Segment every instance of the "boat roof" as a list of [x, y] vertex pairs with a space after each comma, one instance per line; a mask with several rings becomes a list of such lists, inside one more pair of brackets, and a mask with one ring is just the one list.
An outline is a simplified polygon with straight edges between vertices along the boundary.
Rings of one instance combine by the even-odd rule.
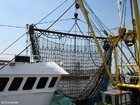
[[[44, 75], [48, 74], [63, 75], [61, 74], [66, 75], [70, 73], [67, 72], [57, 64], [54, 62], [39, 62], [37, 63], [15, 63], [15, 64], [10, 66], [10, 65], [5, 66], [4, 68], [0, 70], [0, 75], [3, 74], [36, 74], [40, 75], [38, 74]], [[1, 68], [3, 66], [1, 65], [0, 65]]]

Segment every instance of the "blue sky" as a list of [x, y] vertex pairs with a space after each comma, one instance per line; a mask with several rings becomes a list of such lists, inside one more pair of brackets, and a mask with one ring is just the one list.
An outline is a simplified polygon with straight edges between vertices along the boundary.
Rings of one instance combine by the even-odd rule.
[[[1, 12], [0, 19], [0, 38], [1, 36], [0, 45], [0, 52], [2, 51], [13, 42], [27, 31], [25, 27], [26, 27], [26, 24], [38, 23], [39, 21], [53, 10], [58, 6], [66, 0], [1, 0], [0, 7], [0, 14]], [[119, 25], [119, 17], [118, 13], [117, 4], [114, 4], [118, 1], [116, 0], [87, 0], [87, 1], [93, 10], [96, 14], [108, 28], [113, 28]], [[51, 16], [47, 18], [43, 21], [42, 22], [52, 21], [56, 20], [58, 16], [59, 16], [72, 4], [74, 0], [68, 0], [65, 5], [61, 8]], [[20, 52], [24, 48], [26, 44], [25, 43], [26, 37], [23, 37], [22, 40], [18, 41], [15, 45], [5, 52], [6, 53], [11, 53], [16, 54]], [[65, 22], [61, 22], [63, 23], [58, 23], [57, 25], [52, 28], [56, 30], [58, 29], [67, 30], [69, 25]], [[62, 18], [64, 19], [73, 18], [73, 15], [75, 11], [75, 8], [74, 8], [70, 10], [70, 11], [67, 15]], [[49, 25], [50, 24], [46, 24], [42, 25], [39, 25], [36, 27], [41, 28], [39, 27], [46, 29]], [[80, 10], [78, 10], [79, 16], [79, 18], [83, 20], [84, 19], [81, 13], [81, 16], [80, 14]], [[22, 28], [8, 27], [7, 28], [7, 24], [8, 25], [13, 26], [19, 26]], [[5, 27], [2, 25], [6, 25]], [[66, 25], [63, 24], [65, 23]]]

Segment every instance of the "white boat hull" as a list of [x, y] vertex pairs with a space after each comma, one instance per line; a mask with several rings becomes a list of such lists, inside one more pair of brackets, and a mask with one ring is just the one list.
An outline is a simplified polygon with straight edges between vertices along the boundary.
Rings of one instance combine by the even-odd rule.
[[62, 75], [66, 75], [69, 74], [55, 63], [53, 62], [41, 62], [43, 63], [27, 64], [17, 64], [10, 66], [9, 65], [3, 68], [0, 72], [0, 105], [49, 105], [53, 96], [54, 92], [56, 91], [57, 87]]
[[37, 93], [25, 94], [20, 94], [10, 95], [6, 96], [8, 95], [4, 96], [6, 95], [0, 96], [0, 105], [12, 105], [10, 104], [17, 105], [49, 105], [51, 101], [52, 97], [54, 93], [55, 92], [50, 92], [44, 93], [45, 92], [41, 93]]

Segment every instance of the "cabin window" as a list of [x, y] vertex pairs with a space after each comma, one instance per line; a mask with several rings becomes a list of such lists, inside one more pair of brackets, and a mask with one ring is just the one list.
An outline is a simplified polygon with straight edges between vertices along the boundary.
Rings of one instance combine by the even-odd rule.
[[13, 91], [18, 90], [20, 86], [23, 79], [22, 77], [17, 77], [15, 78], [14, 78], [9, 88], [9, 91]]
[[27, 78], [27, 79], [23, 88], [23, 90], [31, 90], [36, 80], [36, 77], [31, 77]]
[[6, 86], [7, 82], [8, 84], [9, 78], [0, 78], [0, 91], [3, 91]]
[[36, 88], [39, 89], [44, 88], [48, 80], [48, 77], [41, 77], [38, 83]]
[[54, 86], [56, 82], [58, 77], [53, 77], [49, 85], [49, 88], [55, 87]]

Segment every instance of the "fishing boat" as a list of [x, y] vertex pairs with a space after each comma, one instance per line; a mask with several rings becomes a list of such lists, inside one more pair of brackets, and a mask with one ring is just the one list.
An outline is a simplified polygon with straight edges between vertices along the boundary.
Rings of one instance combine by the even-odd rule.
[[[131, 22], [132, 27], [129, 31], [122, 22], [123, 20], [125, 24], [124, 16], [120, 16], [120, 25], [118, 29], [117, 28], [117, 33], [113, 34], [100, 20], [95, 14], [90, 7], [86, 0], [77, 0], [72, 3], [68, 9], [64, 9], [64, 13], [58, 15], [61, 15], [54, 21], [46, 22], [42, 21], [49, 16], [54, 12], [61, 6], [66, 3], [67, 0], [51, 12], [40, 21], [36, 24], [32, 24], [28, 25], [28, 34], [30, 38], [32, 49], [33, 59], [39, 63], [42, 61], [48, 62], [52, 61], [54, 62], [68, 72], [70, 75], [61, 76], [62, 78], [58, 85], [58, 89], [56, 90], [56, 94], [60, 94], [64, 96], [72, 99], [74, 104], [75, 103], [78, 105], [109, 104], [117, 105], [121, 104], [139, 105], [140, 93], [140, 86], [139, 55], [139, 51], [140, 39], [139, 35], [140, 31], [139, 20], [139, 14], [137, 6], [137, 0], [129, 0], [131, 10], [133, 6], [134, 11], [131, 11], [132, 18]], [[65, 20], [70, 20], [74, 21], [72, 26], [67, 24], [63, 28], [67, 27], [71, 28], [67, 31], [63, 32], [59, 30], [53, 30], [52, 28], [57, 22], [61, 22]], [[74, 6], [75, 12], [73, 17], [68, 19], [61, 19], [66, 13]], [[38, 28], [38, 24], [49, 23], [48, 27], [44, 29]], [[115, 90], [106, 91], [109, 83], [113, 86]], [[85, 27], [81, 28], [82, 24], [79, 25], [80, 22], [86, 23], [87, 30], [84, 34]], [[126, 81], [126, 79], [124, 71], [127, 71], [129, 76], [132, 78]], [[82, 12], [82, 17], [84, 14], [85, 20], [81, 20], [79, 10], [83, 11]], [[14, 68], [15, 64], [9, 63], [8, 67]], [[113, 78], [112, 76], [111, 68], [115, 71], [115, 75]], [[24, 88], [23, 85], [19, 87], [19, 90], [23, 89], [22, 92], [24, 92]], [[118, 3], [125, 5], [126, 1]], [[112, 65], [112, 60], [114, 60], [113, 68]], [[34, 90], [37, 85], [35, 82]], [[6, 89], [9, 89], [6, 85]], [[27, 93], [31, 93], [28, 90]], [[4, 68], [6, 69], [7, 66], [5, 66]], [[94, 19], [95, 21], [91, 20]], [[35, 90], [39, 91], [38, 89]]]
[[54, 62], [38, 62], [36, 63], [30, 62], [30, 57], [28, 56], [15, 56], [15, 57], [14, 61], [10, 62], [2, 60], [1, 60], [0, 64], [1, 62], [0, 68], [1, 66], [0, 75], [0, 105], [14, 104], [21, 105], [49, 105], [54, 94], [54, 93], [57, 89], [58, 84], [63, 74], [64, 75], [68, 75], [68, 73]]
[[[106, 91], [109, 83], [107, 74], [105, 72], [104, 66], [96, 46], [95, 42], [92, 37], [89, 28], [88, 24], [85, 25], [88, 27], [88, 32], [84, 33], [84, 36], [83, 34], [80, 27], [79, 23], [80, 19], [79, 18], [78, 11], [80, 8], [78, 0], [77, 2], [73, 2], [68, 9], [65, 9], [64, 11], [57, 20], [58, 21], [50, 21], [53, 23], [46, 29], [42, 29], [38, 27], [39, 23], [37, 25], [35, 24], [31, 24], [28, 26], [29, 32], [29, 36], [31, 40], [33, 55], [37, 55], [40, 57], [34, 58], [38, 61], [42, 60], [45, 61], [53, 61], [60, 65], [63, 68], [70, 74], [66, 76], [62, 76], [62, 78], [60, 82], [59, 83], [58, 88], [56, 92], [56, 94], [60, 94], [64, 96], [73, 100], [73, 103], [79, 104], [90, 104], [96, 102], [97, 100], [101, 100], [101, 91]], [[74, 21], [73, 25], [71, 27], [70, 31], [66, 31], [66, 32], [58, 30], [51, 30], [52, 26], [64, 20], [69, 20]], [[76, 12], [72, 14], [72, 18], [68, 19], [61, 19], [66, 12], [70, 12], [68, 10], [72, 9], [74, 8]], [[105, 38], [103, 37], [98, 36], [97, 39], [101, 41], [100, 46], [104, 45], [103, 41], [100, 40], [105, 40]], [[109, 55], [106, 61], [110, 68], [111, 66], [111, 55], [109, 58]], [[105, 57], [109, 52], [108, 50], [112, 48], [111, 47], [105, 50], [103, 48]], [[88, 101], [93, 98], [92, 102]], [[42, 23], [48, 23], [46, 22], [39, 22]], [[61, 5], [64, 4], [63, 2]], [[76, 27], [78, 28], [73, 28]]]
[[[17, 105], [50, 105], [52, 98], [55, 92], [58, 88], [58, 83], [60, 82], [62, 75], [68, 75], [69, 73], [65, 71], [61, 66], [56, 63], [52, 61], [47, 62], [42, 60], [36, 59], [39, 58], [39, 54], [37, 54], [34, 56], [30, 55], [29, 57], [27, 54], [20, 54], [23, 52], [28, 50], [28, 47], [30, 47], [30, 45], [27, 45], [25, 49], [24, 47], [21, 52], [17, 54], [5, 54], [4, 51], [5, 51], [9, 48], [5, 48], [0, 54], [0, 105], [16, 104]], [[35, 47], [33, 46], [32, 46], [33, 48]], [[28, 29], [27, 32], [28, 34]]]

